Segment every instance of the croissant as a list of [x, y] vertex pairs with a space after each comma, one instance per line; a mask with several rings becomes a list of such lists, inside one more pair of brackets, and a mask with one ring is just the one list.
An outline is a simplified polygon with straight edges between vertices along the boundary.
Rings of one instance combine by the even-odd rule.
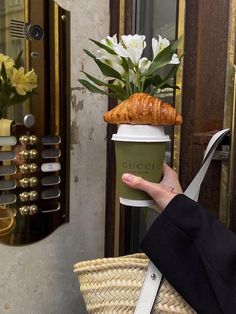
[[104, 119], [107, 123], [116, 124], [139, 124], [162, 125], [173, 125], [182, 123], [182, 116], [169, 104], [157, 98], [145, 93], [135, 93], [118, 105], [109, 111], [104, 114]]

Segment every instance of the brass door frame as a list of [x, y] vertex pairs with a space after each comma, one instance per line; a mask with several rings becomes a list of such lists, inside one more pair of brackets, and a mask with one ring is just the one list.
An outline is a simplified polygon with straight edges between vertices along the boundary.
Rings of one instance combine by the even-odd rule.
[[[184, 51], [184, 40], [185, 18], [185, 9], [186, 5], [185, 0], [179, 0], [178, 3], [178, 19], [177, 34], [177, 38], [181, 38], [177, 51], [178, 56], [180, 57], [183, 55]], [[174, 126], [173, 149], [173, 169], [179, 174], [180, 159], [180, 155], [181, 133], [181, 126]], [[177, 111], [181, 113], [182, 111], [182, 91], [181, 87], [183, 86], [183, 59], [178, 69], [176, 76], [176, 85], [180, 87], [180, 89], [176, 90], [175, 97], [175, 107]]]
[[230, 225], [230, 213], [232, 209], [232, 199], [234, 184], [233, 182], [235, 177], [234, 169], [235, 169], [235, 144], [236, 139], [235, 128], [235, 114], [236, 116], [235, 107], [235, 97], [236, 90], [235, 79], [236, 75], [235, 68], [235, 48], [236, 42], [235, 38], [236, 34], [236, 0], [231, 0], [229, 8], [229, 23], [228, 40], [227, 63], [225, 90], [224, 118], [224, 128], [231, 128], [230, 147], [230, 153], [228, 162], [222, 162], [221, 178], [220, 195], [220, 201], [219, 218], [228, 228]]

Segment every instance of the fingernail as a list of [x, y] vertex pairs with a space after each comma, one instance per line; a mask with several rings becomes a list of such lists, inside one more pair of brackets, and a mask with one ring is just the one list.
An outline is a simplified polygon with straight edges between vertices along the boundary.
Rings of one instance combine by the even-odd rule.
[[133, 175], [126, 173], [128, 174], [123, 174], [122, 179], [124, 181], [130, 183], [133, 181], [134, 177]]

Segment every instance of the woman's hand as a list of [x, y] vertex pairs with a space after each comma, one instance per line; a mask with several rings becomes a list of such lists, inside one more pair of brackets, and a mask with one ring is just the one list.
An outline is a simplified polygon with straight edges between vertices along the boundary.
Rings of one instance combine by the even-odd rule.
[[163, 210], [174, 197], [178, 194], [184, 193], [183, 192], [179, 182], [176, 172], [165, 163], [164, 162], [163, 169], [163, 178], [161, 182], [157, 184], [158, 183], [153, 183], [145, 180], [141, 178], [128, 173], [123, 174], [122, 181], [132, 188], [142, 190], [149, 194], [153, 198], [156, 203], [159, 212], [162, 212]]

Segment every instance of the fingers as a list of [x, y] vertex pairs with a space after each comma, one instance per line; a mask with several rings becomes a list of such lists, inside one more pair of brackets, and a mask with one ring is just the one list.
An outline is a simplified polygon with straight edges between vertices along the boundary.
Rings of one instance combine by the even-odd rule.
[[162, 181], [159, 183], [165, 188], [170, 188], [171, 192], [176, 193], [183, 193], [182, 188], [179, 181], [177, 173], [169, 166], [164, 162], [163, 166], [163, 170], [164, 174]]
[[122, 181], [132, 188], [142, 190], [149, 194], [150, 196], [154, 198], [155, 194], [157, 193], [159, 189], [158, 184], [152, 183], [143, 179], [140, 177], [135, 176], [131, 174], [125, 173], [122, 177]]
[[163, 170], [164, 176], [168, 176], [168, 177], [170, 176], [177, 177], [177, 173], [165, 162], [163, 164]]
[[161, 183], [159, 184], [150, 182], [145, 180], [140, 177], [135, 176], [131, 174], [125, 173], [122, 177], [122, 181], [130, 187], [136, 189], [138, 189], [144, 191], [150, 195], [155, 201], [159, 210], [160, 213], [176, 195], [175, 191], [172, 191], [166, 187], [166, 186]]

